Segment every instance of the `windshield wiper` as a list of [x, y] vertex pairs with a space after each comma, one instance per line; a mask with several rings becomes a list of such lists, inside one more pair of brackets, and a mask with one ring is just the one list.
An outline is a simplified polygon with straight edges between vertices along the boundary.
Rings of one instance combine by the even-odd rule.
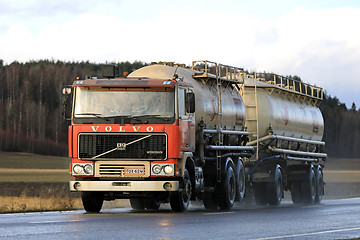
[[141, 121], [138, 119], [133, 118], [133, 115], [114, 115], [110, 116], [105, 116], [110, 119], [114, 119], [114, 123], [117, 124], [124, 124], [126, 123], [125, 120], [132, 120]]
[[137, 118], [150, 117], [159, 117], [162, 115], [156, 114], [146, 114], [142, 115], [134, 115], [133, 118]]
[[165, 121], [170, 121], [168, 120], [172, 118], [173, 117], [158, 115], [160, 114], [145, 114], [143, 115], [135, 115], [134, 114], [133, 119], [138, 120], [137, 118], [147, 118], [145, 117], [154, 118], [163, 119]]
[[78, 116], [88, 115], [97, 117], [98, 118], [103, 119], [107, 121], [111, 121], [106, 117], [101, 116], [101, 114], [97, 113], [78, 113], [80, 114], [75, 114], [75, 117]]

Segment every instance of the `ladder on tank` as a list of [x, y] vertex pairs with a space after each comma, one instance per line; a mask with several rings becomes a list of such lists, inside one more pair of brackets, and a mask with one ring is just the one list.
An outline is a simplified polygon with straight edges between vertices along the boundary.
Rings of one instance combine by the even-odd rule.
[[[255, 138], [256, 142], [256, 147], [255, 145], [256, 151], [256, 159], [258, 159], [259, 155], [259, 120], [258, 122], [259, 116], [258, 108], [257, 87], [257, 83], [258, 79], [255, 73], [254, 81], [254, 85], [253, 92], [250, 93], [249, 99], [251, 99], [254, 101], [248, 101], [252, 103], [248, 105], [245, 101], [245, 97], [243, 98], [247, 115], [245, 127], [246, 125], [247, 129], [250, 124], [254, 124], [255, 126], [256, 131], [250, 132], [249, 133], [250, 137], [251, 137]], [[243, 85], [243, 90], [242, 88], [243, 93], [242, 96], [244, 96], [245, 92], [245, 85]], [[249, 94], [249, 91], [247, 91], [247, 94]]]
[[[218, 140], [216, 144], [219, 146], [223, 146], [224, 144], [223, 123], [222, 100], [221, 94], [222, 92], [223, 84], [234, 84], [240, 90], [239, 84], [243, 84], [243, 69], [235, 67], [224, 65], [209, 61], [205, 60], [198, 61], [192, 61], [192, 74], [194, 78], [197, 78], [202, 80], [205, 85], [204, 79], [208, 79], [212, 78], [216, 80], [217, 100], [217, 122], [218, 120], [217, 128]], [[221, 182], [221, 150], [216, 150], [216, 158], [217, 178], [217, 182]], [[200, 71], [195, 71], [195, 66], [200, 63], [201, 67]], [[214, 67], [210, 67], [211, 64]], [[215, 67], [215, 72], [213, 71]], [[222, 74], [224, 71], [224, 75]]]
[[[218, 140], [217, 145], [222, 146], [224, 141], [224, 137], [221, 131], [223, 130], [223, 122], [222, 105], [221, 90], [222, 85], [221, 76], [221, 72], [220, 65], [217, 65], [216, 70], [217, 97], [218, 117]], [[217, 150], [216, 153], [217, 178], [217, 182], [221, 182], [221, 151]]]

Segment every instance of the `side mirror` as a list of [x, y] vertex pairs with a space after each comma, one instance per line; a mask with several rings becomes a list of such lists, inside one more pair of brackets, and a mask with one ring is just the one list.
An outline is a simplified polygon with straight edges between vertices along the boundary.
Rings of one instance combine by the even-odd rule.
[[186, 97], [185, 101], [186, 107], [186, 112], [189, 113], [194, 113], [195, 111], [195, 94], [192, 92], [188, 92], [187, 94], [186, 92]]
[[64, 88], [63, 89], [63, 115], [65, 120], [71, 120], [72, 106], [72, 88], [68, 87]]

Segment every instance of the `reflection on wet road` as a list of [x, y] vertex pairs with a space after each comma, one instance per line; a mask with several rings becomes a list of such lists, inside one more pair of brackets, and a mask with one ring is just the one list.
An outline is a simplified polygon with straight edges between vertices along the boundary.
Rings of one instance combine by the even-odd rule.
[[2, 214], [0, 220], [0, 238], [25, 239], [332, 239], [360, 237], [360, 197], [351, 199], [331, 200], [324, 200], [321, 205], [301, 206], [296, 206], [289, 202], [282, 203], [280, 207], [263, 207], [239, 205], [230, 211], [222, 212], [213, 212], [204, 210], [202, 206], [192, 206], [186, 213], [173, 213], [167, 204], [158, 212], [135, 212], [128, 208], [105, 209], [101, 214], [86, 214], [83, 210], [64, 212], [32, 213], [20, 214]]

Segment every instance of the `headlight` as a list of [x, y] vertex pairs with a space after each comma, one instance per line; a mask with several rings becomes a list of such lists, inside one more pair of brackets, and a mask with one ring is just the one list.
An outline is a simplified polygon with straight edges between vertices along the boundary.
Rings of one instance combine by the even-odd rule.
[[92, 163], [75, 163], [74, 165], [73, 163], [72, 174], [74, 176], [89, 176], [94, 175], [94, 168]]
[[153, 173], [156, 174], [160, 174], [160, 173], [162, 169], [163, 168], [159, 165], [157, 164], [153, 166], [152, 169]]
[[169, 174], [173, 173], [173, 166], [169, 165], [166, 165], [164, 168], [164, 172], [167, 174]]
[[83, 167], [77, 164], [75, 165], [74, 165], [73, 169], [74, 173], [79, 175], [83, 173], [84, 171]]
[[87, 163], [84, 167], [84, 172], [87, 174], [93, 174], [93, 169], [92, 165], [88, 164]]

